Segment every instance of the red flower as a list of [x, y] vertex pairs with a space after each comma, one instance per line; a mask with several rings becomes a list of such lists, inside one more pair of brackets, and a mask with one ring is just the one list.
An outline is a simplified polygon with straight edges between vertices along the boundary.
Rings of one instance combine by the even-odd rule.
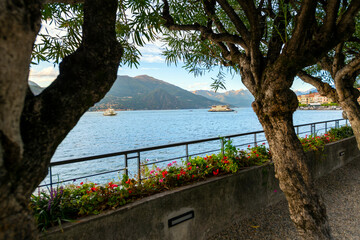
[[133, 192], [130, 190], [128, 190], [129, 194], [131, 194]]
[[256, 157], [259, 157], [258, 153], [257, 155], [256, 153]]
[[192, 178], [194, 178], [194, 175], [192, 175]]
[[191, 166], [187, 168], [189, 169], [187, 170], [191, 170], [192, 168], [192, 166]]
[[131, 182], [129, 178], [125, 183], [128, 184], [132, 183]]
[[213, 171], [213, 174], [214, 176], [218, 175], [219, 171], [219, 169], [215, 170], [217, 171]]
[[164, 179], [165, 177], [168, 173], [166, 170], [162, 172], [162, 175]]
[[177, 180], [179, 180], [181, 174], [177, 174]]
[[223, 159], [226, 160], [229, 158], [225, 156], [224, 155]]
[[94, 186], [93, 188], [92, 186], [91, 191], [96, 192], [97, 190]]
[[83, 185], [83, 182], [81, 182], [80, 185]]
[[248, 145], [248, 148], [250, 148], [250, 145]]
[[204, 160], [207, 160], [207, 157], [204, 157]]
[[206, 168], [210, 167], [208, 166], [207, 164]]

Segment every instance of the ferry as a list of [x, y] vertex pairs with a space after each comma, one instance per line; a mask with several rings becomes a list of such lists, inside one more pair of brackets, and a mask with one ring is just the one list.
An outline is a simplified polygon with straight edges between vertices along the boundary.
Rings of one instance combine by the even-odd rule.
[[210, 110], [207, 111], [212, 112], [233, 112], [234, 110], [228, 107], [230, 106], [227, 105], [213, 105]]
[[110, 108], [106, 110], [105, 110], [103, 114], [105, 116], [113, 116], [117, 115], [117, 114], [114, 109]]

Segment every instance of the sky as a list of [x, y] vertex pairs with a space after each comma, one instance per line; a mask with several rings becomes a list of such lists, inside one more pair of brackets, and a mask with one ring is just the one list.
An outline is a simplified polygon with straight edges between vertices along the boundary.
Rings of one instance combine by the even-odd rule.
[[[165, 61], [165, 57], [161, 55], [163, 43], [159, 42], [155, 42], [139, 48], [139, 49], [142, 54], [138, 68], [130, 68], [126, 66], [120, 66], [118, 70], [118, 75], [127, 75], [131, 77], [142, 75], [147, 75], [180, 87], [188, 91], [201, 90], [211, 90], [211, 84], [218, 73], [218, 68], [201, 76], [196, 77], [183, 68], [183, 64], [179, 63], [177, 66], [173, 64], [169, 66]], [[47, 87], [55, 79], [59, 72], [58, 70], [58, 66], [47, 62], [42, 62], [38, 65], [31, 65], [29, 80], [34, 82], [43, 87]], [[241, 83], [241, 79], [238, 74], [234, 75], [227, 73], [225, 79], [226, 79], [225, 84], [226, 90], [233, 90], [246, 89], [246, 87]], [[304, 83], [299, 79], [295, 79], [292, 89], [303, 91], [313, 88], [311, 85]], [[45, 26], [52, 31], [56, 31], [52, 26]], [[219, 90], [220, 92], [224, 92], [225, 90]], [[40, 31], [44, 31], [43, 27]]]

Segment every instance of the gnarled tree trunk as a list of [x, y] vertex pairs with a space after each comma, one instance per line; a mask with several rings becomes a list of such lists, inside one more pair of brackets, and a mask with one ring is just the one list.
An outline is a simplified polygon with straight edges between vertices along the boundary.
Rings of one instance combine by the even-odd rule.
[[[54, 82], [38, 96], [34, 96], [28, 88], [27, 80], [32, 48], [40, 23], [40, 3], [33, 4], [21, 3], [8, 0], [5, 4], [0, 3], [0, 21], [1, 25], [0, 34], [0, 47], [6, 46], [5, 53], [0, 60], [0, 67], [8, 66], [9, 72], [1, 70], [0, 117], [1, 125], [0, 164], [0, 239], [36, 239], [37, 231], [28, 208], [29, 201], [31, 194], [47, 174], [47, 169], [51, 158], [57, 147], [87, 109], [103, 97], [115, 81], [119, 64], [123, 51], [121, 46], [116, 39], [115, 27], [117, 6], [117, 0], [86, 0], [84, 4], [84, 18], [82, 43], [77, 51], [66, 57], [60, 65], [60, 74]], [[4, 17], [12, 17], [15, 21], [3, 21]]]
[[1, 54], [0, 61], [0, 239], [31, 239], [34, 235], [36, 228], [28, 210], [27, 204], [29, 200], [24, 179], [19, 178], [18, 174], [21, 168], [23, 161], [23, 144], [20, 129], [20, 117], [22, 112], [25, 96], [28, 78], [29, 68], [33, 44], [40, 27], [41, 16], [40, 11], [41, 6], [40, 1], [18, 1], [6, 0], [0, 2], [0, 50]]
[[[279, 74], [274, 70], [267, 76], [277, 77], [276, 81], [284, 80], [282, 84], [267, 84], [268, 87], [258, 92], [252, 106], [259, 120], [262, 125], [271, 150], [275, 167], [276, 176], [279, 180], [281, 190], [283, 191], [287, 199], [291, 218], [295, 225], [300, 236], [304, 239], [332, 239], [331, 234], [326, 213], [326, 209], [320, 197], [316, 192], [313, 184], [313, 180], [308, 169], [306, 162], [306, 156], [294, 129], [292, 116], [298, 105], [296, 95], [286, 87], [289, 83], [287, 76]], [[270, 77], [263, 82], [273, 82]]]

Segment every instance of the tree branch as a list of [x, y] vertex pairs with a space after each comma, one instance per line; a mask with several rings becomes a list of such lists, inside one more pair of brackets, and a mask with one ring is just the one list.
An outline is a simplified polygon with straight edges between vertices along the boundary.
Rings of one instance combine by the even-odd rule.
[[225, 0], [217, 0], [217, 1], [228, 16], [234, 25], [236, 29], [242, 38], [243, 38], [246, 45], [249, 46], [250, 40], [250, 34], [248, 30], [245, 25], [240, 18], [236, 13], [229, 3]]
[[245, 44], [242, 38], [238, 36], [230, 34], [226, 32], [222, 33], [214, 33], [212, 29], [205, 26], [203, 26], [197, 23], [180, 25], [181, 24], [175, 24], [174, 20], [170, 14], [168, 2], [167, 0], [164, 0], [163, 16], [162, 16], [165, 21], [166, 21], [164, 25], [170, 30], [185, 31], [198, 31], [200, 32], [202, 37], [209, 40], [216, 42], [224, 42], [229, 43], [238, 44], [241, 46], [245, 46]]
[[57, 147], [67, 134], [75, 125], [83, 114], [95, 103], [102, 99], [111, 87], [116, 78], [118, 67], [123, 51], [121, 45], [117, 42], [115, 30], [117, 4], [117, 0], [86, 0], [84, 6], [83, 38], [80, 47], [72, 54], [64, 58], [59, 67], [60, 73], [56, 80], [38, 96], [33, 97], [27, 96], [21, 120], [21, 132], [24, 144], [24, 171], [28, 174], [33, 172], [35, 176], [31, 176], [34, 189], [47, 174], [47, 167], [53, 154]]
[[303, 81], [312, 85], [317, 89], [320, 94], [320, 95], [325, 96], [332, 99], [333, 101], [338, 103], [338, 96], [335, 89], [331, 87], [328, 83], [322, 81], [320, 78], [314, 77], [304, 71], [299, 71], [297, 75]]
[[343, 67], [345, 58], [344, 54], [342, 53], [344, 44], [343, 42], [339, 44], [335, 47], [335, 53], [332, 66], [331, 68], [331, 72], [330, 72], [333, 78], [334, 78], [336, 74], [339, 70], [339, 69]]
[[352, 59], [352, 61], [347, 64], [341, 69], [336, 73], [335, 78], [336, 79], [348, 78], [353, 76], [356, 71], [360, 70], [360, 59], [359, 57], [355, 57], [357, 58]]
[[336, 26], [336, 22], [338, 14], [339, 7], [340, 5], [340, 1], [338, 0], [334, 0], [332, 1], [328, 1], [326, 4], [326, 15], [324, 21], [324, 23], [320, 31], [321, 32], [326, 36], [328, 36], [333, 33]]
[[283, 44], [286, 42], [285, 35], [286, 28], [285, 23], [285, 13], [282, 8], [280, 8], [279, 13], [280, 14], [275, 17], [273, 27], [272, 36], [269, 42], [268, 52], [267, 57], [267, 59], [269, 63], [273, 63], [278, 57], [280, 55]]
[[309, 0], [302, 1], [299, 14], [296, 16], [295, 27], [292, 36], [284, 50], [286, 52], [288, 48], [292, 53], [290, 54], [296, 54], [296, 52], [300, 50], [309, 40], [312, 40], [313, 34], [313, 28], [315, 20], [316, 1]]

